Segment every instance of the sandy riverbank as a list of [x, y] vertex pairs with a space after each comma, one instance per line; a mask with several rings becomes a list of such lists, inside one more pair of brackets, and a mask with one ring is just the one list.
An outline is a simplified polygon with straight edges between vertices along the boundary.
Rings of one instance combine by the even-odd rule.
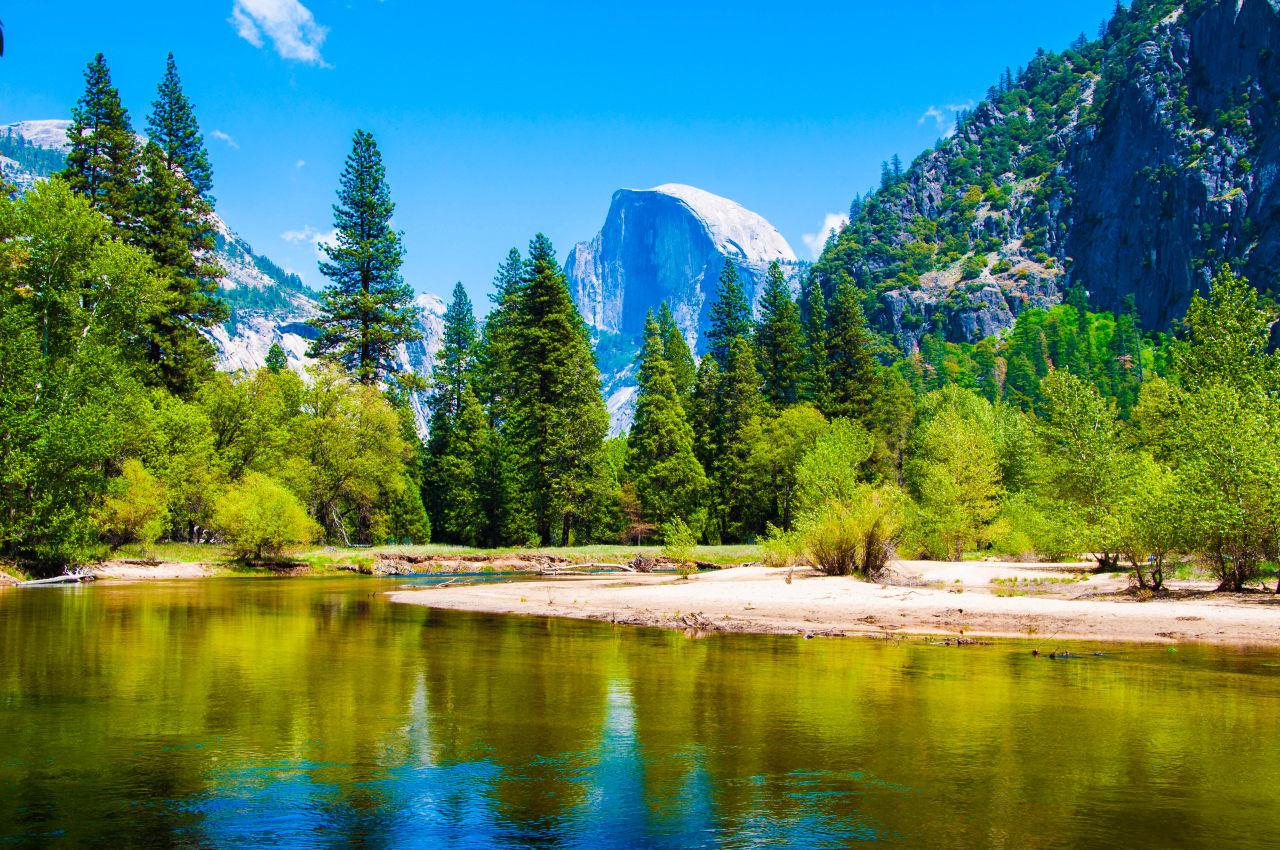
[[1172, 581], [1170, 594], [1143, 601], [1125, 593], [1127, 577], [1088, 575], [1081, 566], [1012, 564], [907, 562], [896, 565], [894, 584], [879, 584], [822, 576], [809, 569], [796, 569], [789, 584], [786, 570], [746, 567], [702, 574], [683, 582], [666, 573], [396, 590], [392, 601], [454, 610], [598, 620], [627, 624], [708, 631], [822, 635], [896, 634], [1165, 642], [1192, 641], [1280, 646], [1280, 599], [1268, 593], [1214, 594], [1210, 582]]

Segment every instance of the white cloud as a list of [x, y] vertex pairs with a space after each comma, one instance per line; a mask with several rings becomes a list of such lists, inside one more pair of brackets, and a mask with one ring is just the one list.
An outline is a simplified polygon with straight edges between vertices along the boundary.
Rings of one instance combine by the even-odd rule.
[[311, 243], [318, 258], [322, 260], [328, 260], [321, 247], [324, 243], [331, 245], [336, 242], [338, 234], [336, 228], [326, 233], [321, 233], [308, 225], [301, 229], [288, 230], [279, 237], [284, 241], [297, 244], [302, 243]]
[[803, 242], [809, 249], [814, 260], [819, 259], [831, 236], [841, 230], [849, 222], [848, 215], [835, 213], [828, 213], [825, 218], [820, 233], [802, 235]]
[[931, 105], [919, 119], [918, 124], [922, 126], [929, 120], [935, 121], [939, 131], [949, 138], [955, 131], [955, 119], [960, 110], [971, 109], [974, 105], [971, 100], [963, 104], [950, 104], [942, 106]]
[[238, 35], [256, 47], [264, 47], [264, 35], [271, 40], [275, 50], [282, 58], [330, 68], [321, 55], [320, 50], [329, 30], [316, 22], [310, 10], [297, 0], [235, 0], [230, 21]]
[[229, 146], [234, 149], [239, 149], [238, 143], [229, 135], [222, 131], [214, 129], [210, 135], [214, 138], [223, 141]]
[[306, 160], [299, 159], [296, 163], [295, 167], [299, 169], [303, 168], [306, 164]]

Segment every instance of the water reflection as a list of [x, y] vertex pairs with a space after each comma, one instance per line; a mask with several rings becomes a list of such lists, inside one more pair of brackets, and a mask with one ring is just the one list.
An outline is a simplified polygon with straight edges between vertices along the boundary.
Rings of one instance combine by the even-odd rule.
[[1277, 787], [1280, 765], [1268, 749], [1280, 688], [1275, 657], [1252, 651], [1124, 647], [1064, 663], [1032, 658], [1023, 645], [969, 648], [733, 636], [689, 640], [678, 634], [585, 623], [461, 614], [388, 604], [375, 579], [325, 581], [218, 580], [153, 586], [113, 585], [0, 592], [0, 841], [215, 846], [831, 847], [872, 840], [905, 846], [1267, 846], [1280, 823], [1265, 790]]

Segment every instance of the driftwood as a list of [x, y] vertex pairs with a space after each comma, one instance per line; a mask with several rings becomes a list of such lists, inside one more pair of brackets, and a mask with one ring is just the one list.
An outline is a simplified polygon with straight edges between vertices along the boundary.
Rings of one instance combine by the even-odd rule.
[[42, 579], [22, 582], [18, 583], [17, 587], [24, 587], [47, 586], [63, 584], [70, 584], [95, 581], [95, 577], [91, 574], [70, 574], [52, 578]]

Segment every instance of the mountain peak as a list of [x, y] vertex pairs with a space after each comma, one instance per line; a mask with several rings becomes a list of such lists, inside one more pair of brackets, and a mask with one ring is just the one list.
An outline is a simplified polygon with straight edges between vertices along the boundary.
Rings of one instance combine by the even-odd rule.
[[760, 215], [731, 200], [692, 186], [674, 183], [668, 183], [646, 190], [621, 190], [625, 192], [652, 192], [675, 198], [705, 223], [709, 232], [722, 252], [729, 256], [752, 262], [768, 263], [772, 262], [795, 263], [798, 257], [778, 230]]

